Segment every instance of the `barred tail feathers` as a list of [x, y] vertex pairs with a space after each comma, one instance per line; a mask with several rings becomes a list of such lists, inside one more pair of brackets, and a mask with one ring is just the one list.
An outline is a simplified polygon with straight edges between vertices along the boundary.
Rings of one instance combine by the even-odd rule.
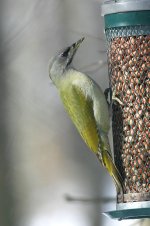
[[108, 152], [104, 151], [103, 150], [102, 156], [104, 163], [105, 166], [109, 173], [112, 177], [115, 183], [116, 188], [117, 192], [117, 194], [121, 194], [123, 193], [123, 189], [122, 184], [123, 186], [123, 181], [121, 176], [117, 168], [113, 162], [111, 157]]
[[102, 164], [108, 171], [110, 175], [113, 179], [116, 187], [117, 193], [118, 194], [123, 195], [123, 180], [118, 170], [113, 161], [113, 160], [109, 143], [109, 140], [107, 134], [101, 132], [100, 135], [100, 140], [98, 150], [97, 156], [99, 160]]

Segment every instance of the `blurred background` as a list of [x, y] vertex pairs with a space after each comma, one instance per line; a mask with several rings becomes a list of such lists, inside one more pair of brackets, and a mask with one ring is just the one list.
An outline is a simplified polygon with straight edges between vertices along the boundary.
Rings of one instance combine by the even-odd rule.
[[108, 225], [112, 226], [127, 225], [149, 225], [149, 220], [142, 220], [124, 221], [120, 222], [108, 219], [102, 212], [115, 209], [115, 189], [111, 179], [107, 173], [99, 164], [95, 156], [88, 149], [80, 137], [66, 113], [58, 96], [57, 91], [49, 79], [48, 72], [48, 65], [49, 59], [61, 49], [73, 43], [83, 36], [86, 37], [74, 60], [74, 66], [80, 70], [87, 73], [100, 84], [103, 90], [108, 87], [108, 82], [106, 56], [106, 44], [103, 32], [103, 21], [100, 8], [101, 1], [87, 0], [46, 0], [42, 1], [38, 0], [4, 0], [0, 2], [0, 72], [0, 149], [0, 226], [104, 226]]

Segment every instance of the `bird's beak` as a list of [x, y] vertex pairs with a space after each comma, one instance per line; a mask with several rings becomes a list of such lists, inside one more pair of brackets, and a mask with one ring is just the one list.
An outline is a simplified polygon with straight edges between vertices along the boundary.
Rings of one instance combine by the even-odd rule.
[[76, 51], [80, 45], [84, 40], [85, 38], [84, 37], [80, 39], [76, 42], [71, 45], [70, 49], [73, 49], [73, 51]]
[[67, 48], [66, 49], [63, 53], [63, 54], [66, 58], [67, 62], [67, 67], [70, 63], [71, 65], [71, 63], [76, 52], [80, 45], [83, 41], [85, 38], [84, 37], [78, 40], [78, 41], [74, 43], [70, 46]]

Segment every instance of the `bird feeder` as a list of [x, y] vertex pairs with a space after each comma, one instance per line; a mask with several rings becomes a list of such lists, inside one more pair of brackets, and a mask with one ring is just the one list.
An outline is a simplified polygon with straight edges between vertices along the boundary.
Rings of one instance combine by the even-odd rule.
[[112, 91], [121, 103], [114, 101], [112, 105], [112, 124], [113, 134], [114, 156], [115, 163], [122, 177], [124, 182], [123, 201], [120, 202], [118, 197], [117, 210], [106, 213], [111, 217], [118, 219], [133, 219], [150, 217], [150, 0], [110, 0], [104, 2], [102, 6], [102, 16], [104, 16], [105, 30], [108, 51], [108, 67], [110, 87]]

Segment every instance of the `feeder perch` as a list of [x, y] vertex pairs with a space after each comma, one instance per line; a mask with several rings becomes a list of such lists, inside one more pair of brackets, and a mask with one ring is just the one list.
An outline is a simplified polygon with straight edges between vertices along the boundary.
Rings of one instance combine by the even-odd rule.
[[119, 201], [119, 196], [117, 199], [117, 206], [116, 210], [105, 213], [106, 215], [118, 220], [128, 219], [150, 218], [150, 0], [110, 0], [104, 2], [102, 6], [102, 16], [104, 16], [105, 29], [108, 51], [108, 67], [110, 87], [115, 96], [123, 103], [121, 104], [115, 101], [112, 103], [112, 126], [113, 132], [114, 154], [115, 163], [121, 174], [124, 182], [123, 201]]

